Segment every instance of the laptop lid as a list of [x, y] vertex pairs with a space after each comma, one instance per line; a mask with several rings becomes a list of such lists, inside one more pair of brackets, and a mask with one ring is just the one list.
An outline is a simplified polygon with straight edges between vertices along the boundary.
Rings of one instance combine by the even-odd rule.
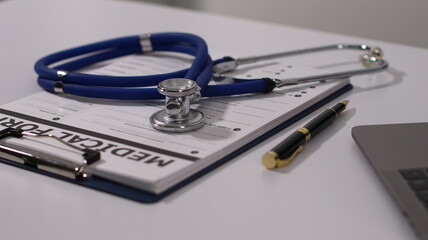
[[416, 230], [421, 239], [428, 239], [428, 205], [420, 197], [415, 189], [409, 185], [409, 180], [403, 177], [403, 171], [419, 169], [428, 177], [428, 123], [408, 123], [404, 124], [394, 124], [357, 126], [352, 129], [352, 135], [355, 141], [362, 151], [401, 209], [405, 216], [407, 216], [411, 224]]

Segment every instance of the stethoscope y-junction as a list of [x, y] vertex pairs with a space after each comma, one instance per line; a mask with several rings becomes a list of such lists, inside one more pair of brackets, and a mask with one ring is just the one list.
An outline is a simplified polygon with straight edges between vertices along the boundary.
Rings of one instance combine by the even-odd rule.
[[[38, 75], [38, 84], [47, 91], [57, 93], [64, 93], [86, 97], [129, 100], [158, 99], [165, 97], [165, 109], [153, 114], [150, 120], [153, 127], [158, 130], [172, 132], [185, 132], [195, 130], [203, 126], [205, 117], [202, 112], [190, 108], [190, 104], [198, 101], [202, 97], [222, 96], [263, 92], [267, 93], [278, 87], [315, 81], [344, 78], [360, 74], [365, 74], [385, 69], [389, 64], [382, 58], [383, 54], [380, 48], [373, 48], [366, 45], [347, 45], [341, 44], [266, 55], [257, 57], [235, 59], [227, 57], [213, 61], [208, 53], [208, 47], [203, 39], [193, 34], [173, 32], [169, 33], [158, 33], [124, 37], [98, 42], [58, 52], [44, 57], [36, 62], [35, 69]], [[264, 78], [260, 79], [234, 79], [234, 83], [224, 84], [208, 85], [212, 78], [222, 78], [226, 73], [234, 70], [240, 65], [268, 59], [329, 50], [335, 49], [353, 49], [367, 52], [359, 57], [365, 68], [348, 71], [299, 78], [283, 79]], [[190, 68], [172, 72], [146, 76], [113, 76], [95, 75], [78, 72], [78, 70], [96, 63], [131, 54], [158, 52], [175, 52], [187, 54], [193, 56], [194, 60]]]

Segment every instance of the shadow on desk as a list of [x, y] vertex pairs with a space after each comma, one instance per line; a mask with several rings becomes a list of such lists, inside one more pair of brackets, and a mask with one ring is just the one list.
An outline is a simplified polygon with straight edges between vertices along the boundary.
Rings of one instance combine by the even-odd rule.
[[[352, 94], [369, 91], [380, 89], [397, 85], [403, 82], [403, 77], [405, 76], [404, 72], [399, 71], [393, 68], [389, 68], [385, 71], [377, 74], [365, 75], [368, 77], [366, 78], [371, 78], [369, 84], [373, 84], [371, 85], [364, 86], [360, 86], [359, 87], [358, 82], [364, 80], [365, 79], [360, 77], [360, 78], [354, 81], [353, 82], [354, 87], [352, 91]], [[352, 82], [352, 77], [351, 80]]]

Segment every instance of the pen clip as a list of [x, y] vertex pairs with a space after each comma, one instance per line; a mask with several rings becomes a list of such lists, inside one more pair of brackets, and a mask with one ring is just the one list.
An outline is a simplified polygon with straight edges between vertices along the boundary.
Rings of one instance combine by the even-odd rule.
[[82, 155], [83, 159], [81, 163], [78, 163], [64, 158], [58, 157], [41, 152], [35, 153], [29, 153], [27, 148], [18, 146], [7, 146], [11, 144], [0, 143], [0, 157], [19, 163], [37, 167], [39, 169], [43, 170], [69, 178], [74, 179], [78, 177], [88, 177], [84, 170], [89, 165], [99, 160], [100, 158], [100, 152], [89, 149], [85, 149], [74, 146], [53, 135], [39, 135], [11, 128], [7, 128], [0, 131], [0, 140], [10, 137], [21, 138], [25, 136], [27, 137], [50, 138], [54, 139], [68, 146], [83, 152]]
[[294, 159], [297, 155], [299, 153], [302, 151], [303, 147], [301, 144], [300, 146], [296, 147], [296, 148], [290, 156], [291, 157], [289, 157], [285, 159], [281, 159], [276, 152], [272, 151], [267, 152], [263, 157], [262, 161], [263, 161], [264, 166], [269, 169], [279, 168], [284, 167], [290, 164]]
[[294, 159], [297, 155], [298, 154], [302, 151], [303, 147], [304, 146], [298, 146], [294, 151], [293, 153], [289, 158], [283, 159], [278, 158], [277, 162], [276, 163], [276, 167], [279, 168], [284, 167], [290, 164]]

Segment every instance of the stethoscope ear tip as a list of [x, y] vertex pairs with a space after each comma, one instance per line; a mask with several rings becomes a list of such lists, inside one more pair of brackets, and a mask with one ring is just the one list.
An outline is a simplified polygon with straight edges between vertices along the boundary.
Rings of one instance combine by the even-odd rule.
[[384, 54], [382, 49], [378, 47], [372, 47], [369, 52], [360, 56], [360, 62], [366, 67], [373, 67], [373, 66], [381, 64], [383, 62], [383, 58]]

